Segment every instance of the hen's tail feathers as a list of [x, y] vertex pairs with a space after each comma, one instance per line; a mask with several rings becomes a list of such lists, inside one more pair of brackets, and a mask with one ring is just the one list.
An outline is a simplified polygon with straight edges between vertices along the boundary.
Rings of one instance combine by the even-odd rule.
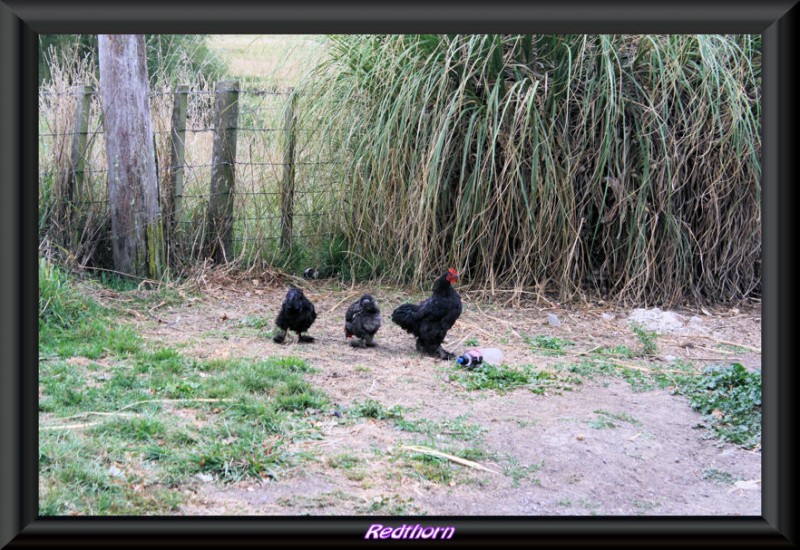
[[416, 313], [418, 306], [411, 304], [402, 304], [393, 311], [391, 318], [393, 322], [408, 332], [413, 332], [417, 324], [414, 314]]

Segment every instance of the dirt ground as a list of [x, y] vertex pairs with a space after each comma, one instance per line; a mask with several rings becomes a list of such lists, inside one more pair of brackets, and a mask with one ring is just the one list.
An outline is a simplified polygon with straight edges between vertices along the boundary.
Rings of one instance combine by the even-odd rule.
[[[636, 392], [626, 380], [613, 374], [585, 377], [567, 391], [548, 391], [540, 395], [522, 387], [503, 394], [490, 390], [469, 391], [451, 377], [456, 364], [417, 355], [412, 337], [390, 322], [391, 310], [404, 301], [425, 298], [425, 294], [410, 295], [393, 288], [342, 287], [329, 281], [305, 281], [300, 284], [315, 304], [319, 317], [309, 333], [317, 342], [300, 345], [292, 334], [282, 346], [266, 337], [286, 290], [259, 280], [206, 282], [200, 296], [189, 297], [182, 305], [155, 307], [138, 328], [145, 338], [183, 346], [183, 353], [200, 358], [299, 356], [320, 370], [307, 378], [330, 397], [331, 412], [319, 425], [322, 439], [293, 441], [292, 449], [310, 456], [272, 480], [223, 484], [209, 479], [197, 484], [180, 513], [188, 515], [347, 515], [355, 514], [450, 515], [761, 515], [761, 453], [722, 442], [700, 426], [702, 419], [684, 399], [662, 388]], [[616, 309], [605, 304], [563, 309], [557, 305], [506, 307], [462, 293], [464, 312], [447, 337], [444, 348], [461, 353], [474, 338], [481, 346], [502, 348], [505, 364], [551, 369], [560, 363], [580, 361], [587, 351], [603, 346], [638, 346], [629, 324], [632, 317], [659, 331], [657, 362], [666, 367], [677, 358], [702, 366], [738, 361], [750, 369], [761, 368], [761, 316], [759, 308], [659, 312]], [[433, 481], [409, 466], [400, 451], [402, 445], [421, 444], [421, 434], [400, 430], [389, 420], [350, 417], [346, 412], [352, 403], [375, 399], [387, 408], [402, 405], [406, 420], [427, 419], [455, 427], [432, 436], [444, 448], [478, 448], [482, 453], [475, 461], [493, 472], [453, 464], [449, 480]], [[353, 349], [344, 338], [343, 320], [346, 307], [367, 289], [377, 298], [384, 318], [375, 349]], [[573, 342], [565, 356], [549, 356], [531, 348], [527, 335], [555, 336]], [[241, 329], [253, 317], [271, 321], [262, 331]], [[466, 424], [479, 435], [469, 441], [457, 431]], [[552, 326], [547, 314], [555, 314], [562, 325]]]

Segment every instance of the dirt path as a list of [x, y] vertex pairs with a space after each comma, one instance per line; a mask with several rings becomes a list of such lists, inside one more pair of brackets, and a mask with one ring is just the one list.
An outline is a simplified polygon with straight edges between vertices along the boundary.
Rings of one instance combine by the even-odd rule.
[[[305, 283], [306, 293], [316, 305], [319, 317], [309, 334], [317, 337], [316, 344], [298, 344], [294, 336], [278, 346], [266, 336], [285, 290], [248, 284], [210, 285], [201, 296], [176, 307], [161, 307], [152, 313], [159, 321], [143, 321], [139, 330], [146, 338], [183, 346], [183, 353], [200, 358], [299, 356], [320, 370], [307, 378], [331, 398], [331, 410], [319, 424], [320, 438], [293, 441], [290, 448], [307, 458], [269, 482], [203, 483], [180, 512], [188, 515], [217, 514], [336, 515], [340, 514], [467, 515], [761, 515], [761, 453], [721, 442], [699, 426], [703, 420], [683, 398], [655, 388], [638, 391], [616, 373], [576, 376], [567, 369], [599, 346], [636, 348], [638, 342], [629, 327], [630, 310], [592, 309], [509, 309], [465, 299], [465, 312], [449, 334], [444, 347], [460, 353], [474, 338], [480, 345], [501, 347], [508, 365], [530, 365], [558, 375], [555, 386], [539, 394], [522, 387], [502, 394], [492, 390], [468, 391], [455, 375], [455, 364], [418, 356], [411, 337], [388, 321], [392, 309], [410, 297], [394, 289], [373, 289], [385, 318], [374, 349], [352, 349], [343, 338], [343, 312], [364, 288], [338, 288], [327, 282]], [[643, 322], [662, 323], [655, 362], [667, 369], [677, 358], [701, 366], [736, 361], [751, 369], [760, 367], [760, 311], [751, 309], [669, 314]], [[470, 458], [492, 472], [436, 460], [402, 446], [421, 445]], [[531, 336], [554, 336], [571, 343], [559, 356], [531, 346]], [[358, 405], [375, 401], [386, 411], [399, 404], [402, 416], [378, 418], [353, 414]], [[547, 313], [555, 313], [562, 324], [557, 328], [548, 323]]]

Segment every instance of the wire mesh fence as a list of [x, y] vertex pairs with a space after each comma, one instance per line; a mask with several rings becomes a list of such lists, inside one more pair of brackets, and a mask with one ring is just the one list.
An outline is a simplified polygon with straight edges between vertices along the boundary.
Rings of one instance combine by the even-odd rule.
[[[302, 126], [294, 113], [287, 125], [287, 109], [297, 108], [291, 100], [293, 90], [236, 88], [239, 120], [224, 130], [235, 133], [237, 155], [231, 163], [214, 162], [212, 154], [216, 129], [214, 122], [214, 101], [216, 88], [185, 88], [185, 119], [176, 121], [174, 114], [176, 89], [151, 90], [150, 101], [159, 195], [166, 224], [168, 256], [172, 264], [199, 261], [206, 252], [204, 244], [215, 237], [209, 234], [209, 202], [216, 198], [210, 187], [213, 170], [223, 164], [231, 165], [233, 174], [232, 259], [269, 264], [284, 262], [300, 250], [318, 249], [333, 237], [342, 216], [342, 202], [328, 176], [338, 163], [324, 156], [321, 137], [311, 128]], [[60, 244], [82, 265], [107, 264], [110, 260], [109, 167], [106, 152], [99, 90], [81, 85], [39, 91], [39, 236]], [[171, 142], [177, 137], [182, 141], [184, 157], [176, 160]], [[292, 168], [291, 200], [287, 202], [286, 176]], [[177, 190], [171, 176], [179, 169], [183, 185]], [[280, 237], [287, 232], [287, 204], [289, 211], [289, 241]], [[291, 155], [286, 153], [291, 139]], [[176, 205], [174, 217], [168, 216]]]

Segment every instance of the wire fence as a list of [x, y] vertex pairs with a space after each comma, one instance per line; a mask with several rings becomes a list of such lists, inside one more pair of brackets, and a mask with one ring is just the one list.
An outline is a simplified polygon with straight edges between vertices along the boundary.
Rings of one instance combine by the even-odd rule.
[[[230, 165], [234, 176], [232, 226], [235, 257], [246, 254], [248, 260], [273, 264], [302, 249], [320, 249], [336, 232], [341, 223], [343, 201], [331, 175], [340, 163], [324, 157], [324, 141], [313, 128], [302, 126], [295, 112], [289, 116], [294, 122], [287, 127], [287, 109], [297, 109], [290, 90], [237, 88], [238, 120], [223, 130], [235, 133], [236, 153], [234, 162], [213, 162], [212, 155], [215, 133], [221, 130], [214, 125], [215, 89], [185, 89], [185, 119], [176, 121], [174, 113], [177, 90], [155, 90], [149, 93], [161, 209], [169, 225], [166, 232], [171, 263], [201, 261], [203, 243], [209, 239], [208, 204], [218, 196], [210, 191], [213, 169]], [[99, 89], [82, 86], [39, 91], [39, 234], [66, 247], [85, 264], [101, 264], [109, 253], [109, 221], [108, 168]], [[184, 157], [176, 162], [171, 140], [177, 135], [182, 136]], [[182, 174], [182, 188], [176, 190], [171, 176], [177, 170]], [[293, 177], [287, 202], [286, 174], [290, 166]], [[286, 243], [287, 204], [290, 240]], [[286, 156], [291, 139], [291, 154]]]

